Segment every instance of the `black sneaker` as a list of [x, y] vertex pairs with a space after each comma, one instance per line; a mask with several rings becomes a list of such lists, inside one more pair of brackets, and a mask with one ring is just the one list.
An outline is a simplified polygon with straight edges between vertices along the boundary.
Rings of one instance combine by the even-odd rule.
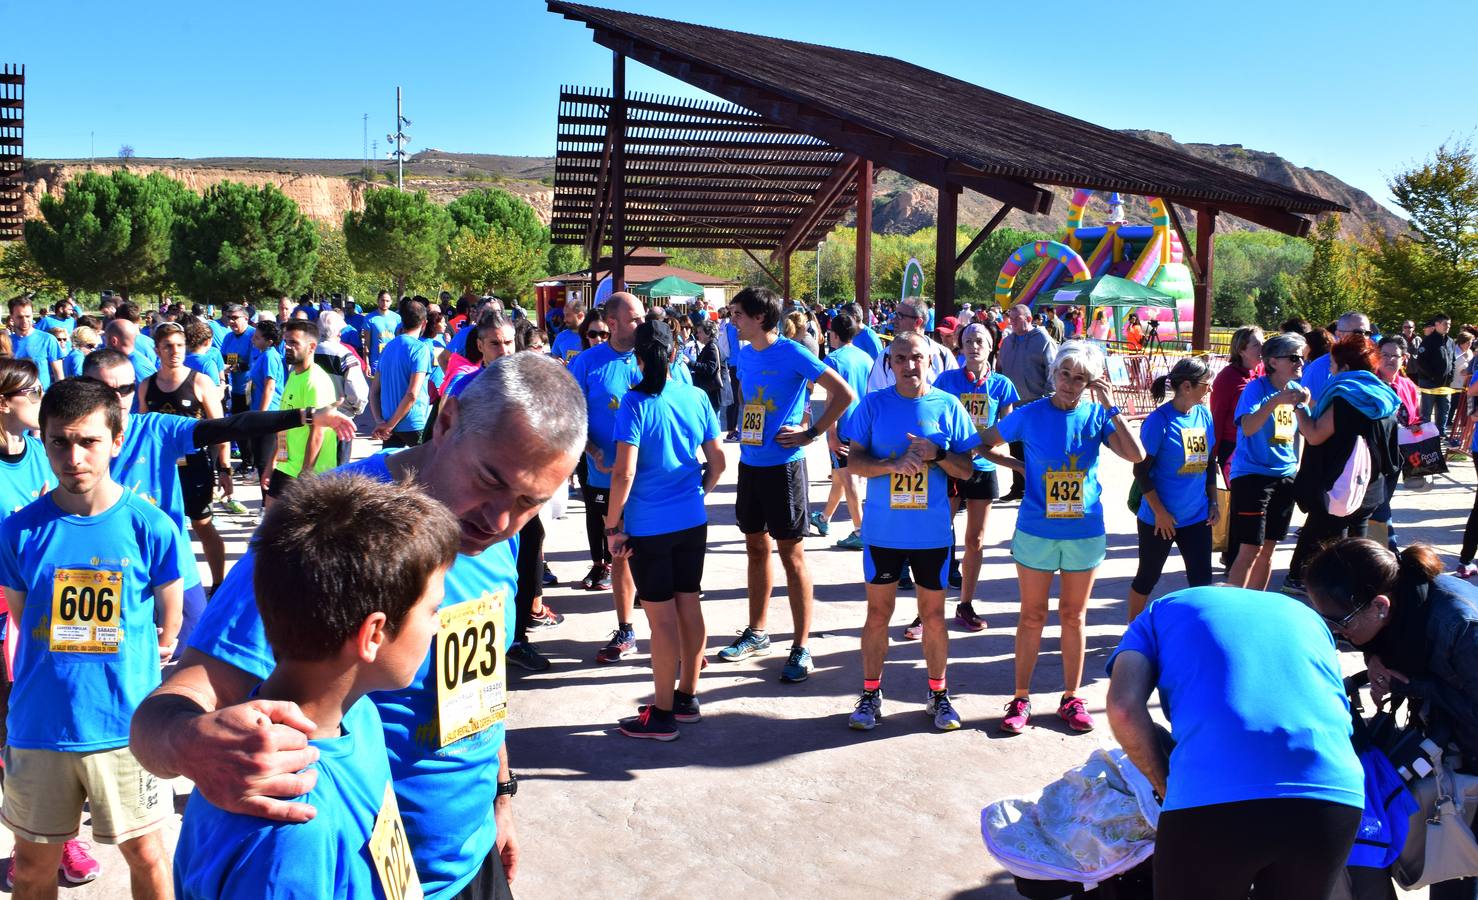
[[554, 587], [559, 585], [559, 580], [551, 571], [547, 563], [543, 564], [542, 578], [543, 585], [547, 587]]
[[677, 739], [681, 735], [676, 725], [673, 711], [665, 712], [648, 706], [638, 716], [621, 719], [618, 728], [621, 734], [634, 738], [655, 740], [665, 742]]
[[[696, 723], [702, 720], [699, 701], [696, 696], [675, 690], [672, 715], [677, 723], [688, 724]], [[638, 713], [645, 713], [650, 705], [641, 705], [638, 709]]]
[[551, 668], [552, 664], [532, 643], [527, 641], [515, 645], [507, 651], [506, 658], [509, 663], [532, 672], [543, 672]]
[[961, 588], [962, 584], [962, 576], [958, 559], [952, 559], [950, 570], [948, 577], [948, 584], [950, 588], [957, 589]]

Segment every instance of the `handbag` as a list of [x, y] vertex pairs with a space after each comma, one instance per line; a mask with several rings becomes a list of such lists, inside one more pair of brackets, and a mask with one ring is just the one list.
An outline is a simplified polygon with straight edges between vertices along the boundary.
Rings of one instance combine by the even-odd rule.
[[1414, 432], [1408, 428], [1398, 429], [1398, 443], [1402, 458], [1403, 477], [1409, 481], [1446, 473], [1448, 468], [1442, 449], [1439, 431], [1435, 425], [1427, 422]]
[[1432, 774], [1415, 782], [1411, 787], [1419, 809], [1411, 817], [1407, 841], [1392, 869], [1392, 874], [1402, 889], [1409, 890], [1460, 878], [1478, 876], [1478, 844], [1472, 829], [1473, 814], [1478, 808], [1478, 777], [1455, 773], [1448, 759], [1442, 758]]

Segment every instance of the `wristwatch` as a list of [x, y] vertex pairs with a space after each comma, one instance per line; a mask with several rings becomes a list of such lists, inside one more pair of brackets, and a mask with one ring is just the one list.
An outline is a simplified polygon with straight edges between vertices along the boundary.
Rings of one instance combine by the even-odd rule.
[[518, 787], [518, 779], [515, 773], [510, 772], [508, 781], [501, 781], [497, 782], [496, 796], [500, 797], [505, 796], [513, 796], [517, 793]]
[[611, 537], [616, 535], [622, 533], [622, 527], [620, 525], [613, 527], [608, 527], [603, 530], [606, 537]]
[[805, 434], [808, 441], [813, 440], [818, 436], [818, 432], [814, 424], [807, 428]]
[[947, 457], [947, 452], [944, 448], [936, 446], [936, 453], [931, 461], [937, 463], [942, 461]]

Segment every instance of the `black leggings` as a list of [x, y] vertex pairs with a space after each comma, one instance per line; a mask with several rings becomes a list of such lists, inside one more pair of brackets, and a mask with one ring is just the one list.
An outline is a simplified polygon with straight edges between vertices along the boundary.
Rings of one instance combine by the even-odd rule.
[[608, 507], [609, 488], [591, 487], [588, 478], [588, 462], [584, 468], [577, 468], [576, 474], [580, 479], [581, 495], [585, 510], [585, 522], [590, 555], [593, 565], [610, 564], [611, 558], [604, 532], [604, 520]]
[[1288, 571], [1288, 578], [1301, 579], [1303, 568], [1310, 559], [1317, 554], [1325, 543], [1344, 537], [1362, 537], [1366, 535], [1370, 514], [1369, 510], [1342, 517], [1336, 517], [1317, 509], [1308, 514], [1300, 531]]
[[1246, 900], [1254, 887], [1256, 900], [1309, 900], [1328, 896], [1344, 866], [1361, 821], [1362, 809], [1319, 800], [1303, 799], [1259, 799], [1168, 811], [1161, 814], [1153, 865], [1156, 900]]
[[1177, 527], [1173, 538], [1168, 540], [1158, 536], [1153, 525], [1137, 518], [1139, 539], [1139, 564], [1131, 588], [1134, 592], [1147, 596], [1152, 592], [1162, 575], [1172, 544], [1179, 547], [1190, 588], [1212, 584], [1212, 529], [1208, 520], [1187, 526]]
[[[1471, 563], [1478, 552], [1478, 495], [1475, 495], [1474, 505], [1467, 522], [1464, 533], [1462, 547], [1459, 559], [1460, 564]], [[1474, 455], [1475, 470], [1478, 470], [1478, 455]]]
[[521, 529], [516, 565], [517, 575], [515, 644], [527, 641], [527, 630], [531, 622], [534, 599], [543, 594], [543, 546], [545, 538], [545, 530], [542, 520], [535, 514]]

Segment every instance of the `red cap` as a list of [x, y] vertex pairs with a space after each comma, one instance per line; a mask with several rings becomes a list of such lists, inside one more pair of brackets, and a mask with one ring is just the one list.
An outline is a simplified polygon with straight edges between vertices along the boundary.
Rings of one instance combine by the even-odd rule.
[[960, 327], [959, 319], [954, 316], [945, 317], [941, 324], [938, 325], [937, 330], [942, 333], [952, 333]]

